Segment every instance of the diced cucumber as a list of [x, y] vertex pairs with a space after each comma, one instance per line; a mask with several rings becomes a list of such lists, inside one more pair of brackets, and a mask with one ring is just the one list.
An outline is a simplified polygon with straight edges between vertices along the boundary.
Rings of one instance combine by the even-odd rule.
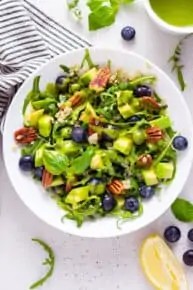
[[142, 173], [142, 175], [144, 179], [146, 185], [148, 186], [152, 186], [158, 184], [158, 181], [157, 176], [154, 170], [155, 169], [146, 169], [148, 170], [143, 170]]
[[163, 116], [159, 118], [150, 122], [151, 126], [157, 127], [161, 129], [166, 129], [170, 127], [171, 127], [171, 121], [169, 117], [167, 116]]
[[156, 169], [156, 174], [159, 179], [171, 179], [173, 175], [174, 170], [174, 166], [172, 162], [168, 163], [160, 162], [161, 163], [157, 164]]

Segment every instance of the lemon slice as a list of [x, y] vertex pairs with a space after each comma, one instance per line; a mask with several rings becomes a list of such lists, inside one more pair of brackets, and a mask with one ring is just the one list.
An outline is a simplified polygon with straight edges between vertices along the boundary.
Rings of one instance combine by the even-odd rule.
[[144, 272], [151, 283], [157, 290], [187, 290], [189, 289], [187, 281], [183, 270], [178, 260], [170, 249], [163, 240], [159, 236], [155, 234], [150, 236], [143, 242], [140, 253], [140, 258], [142, 267]]

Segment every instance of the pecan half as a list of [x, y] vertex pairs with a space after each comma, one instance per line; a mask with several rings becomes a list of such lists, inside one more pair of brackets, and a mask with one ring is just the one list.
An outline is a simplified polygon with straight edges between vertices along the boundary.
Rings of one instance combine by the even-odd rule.
[[26, 127], [22, 128], [18, 130], [14, 133], [14, 138], [17, 143], [22, 144], [27, 144], [31, 143], [31, 142], [36, 140], [38, 136], [37, 133], [36, 129], [35, 129], [31, 127]]
[[53, 175], [50, 173], [45, 169], [44, 168], [42, 179], [42, 184], [45, 189], [47, 189], [51, 184], [53, 180]]
[[155, 143], [161, 140], [162, 138], [163, 140], [163, 133], [161, 129], [157, 127], [151, 127], [146, 129], [147, 138], [149, 142]]
[[143, 96], [141, 99], [143, 105], [144, 105], [152, 109], [159, 109], [160, 107], [160, 105], [154, 97], [147, 96]]
[[68, 101], [71, 102], [72, 106], [72, 107], [76, 107], [76, 106], [81, 104], [82, 102], [82, 93], [81, 92], [77, 92], [71, 97], [70, 97]]
[[104, 67], [102, 68], [101, 68], [98, 72], [96, 77], [90, 82], [89, 87], [91, 89], [97, 92], [101, 92], [106, 86], [110, 78], [110, 68], [108, 67]]
[[72, 187], [72, 185], [68, 182], [67, 181], [65, 188], [65, 192], [67, 193], [71, 191]]
[[137, 161], [137, 165], [140, 167], [142, 167], [147, 168], [151, 166], [152, 162], [152, 158], [150, 154], [144, 154], [140, 156], [139, 157]]
[[111, 183], [111, 184], [107, 186], [107, 189], [112, 193], [116, 195], [120, 195], [124, 190], [125, 189], [123, 183], [119, 180], [114, 179]]

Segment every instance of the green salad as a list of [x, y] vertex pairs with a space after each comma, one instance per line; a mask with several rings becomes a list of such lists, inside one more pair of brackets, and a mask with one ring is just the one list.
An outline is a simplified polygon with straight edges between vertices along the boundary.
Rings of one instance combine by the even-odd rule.
[[76, 221], [79, 227], [85, 220], [99, 218], [107, 216], [116, 216], [118, 220], [125, 220], [139, 217], [143, 212], [143, 203], [148, 201], [160, 190], [161, 186], [172, 181], [175, 175], [176, 166], [177, 150], [181, 151], [187, 148], [188, 142], [186, 138], [178, 134], [173, 130], [171, 120], [167, 113], [167, 106], [155, 91], [156, 77], [151, 75], [140, 75], [130, 78], [126, 72], [120, 69], [116, 71], [111, 68], [111, 60], [102, 65], [94, 64], [87, 49], [82, 63], [72, 67], [61, 66], [61, 73], [54, 83], [48, 83], [44, 90], [39, 90], [40, 76], [35, 77], [32, 89], [26, 97], [23, 106], [23, 127], [14, 133], [15, 140], [21, 147], [21, 156], [19, 162], [19, 169], [25, 172], [30, 172], [35, 181], [40, 181], [43, 187], [54, 196], [59, 207], [64, 210], [64, 217]]

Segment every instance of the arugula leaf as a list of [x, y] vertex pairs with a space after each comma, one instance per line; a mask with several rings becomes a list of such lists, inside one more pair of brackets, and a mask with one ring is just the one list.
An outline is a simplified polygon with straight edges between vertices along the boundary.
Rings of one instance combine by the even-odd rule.
[[86, 62], [89, 68], [90, 69], [94, 67], [95, 67], [95, 66], [91, 58], [90, 53], [88, 49], [85, 49], [85, 53], [83, 59], [81, 63], [81, 66], [79, 67], [83, 68], [85, 64]]
[[37, 150], [43, 145], [44, 141], [45, 140], [40, 139], [36, 140], [34, 143], [24, 146], [21, 150], [22, 156], [25, 155], [29, 155], [34, 156]]
[[69, 161], [66, 155], [64, 154], [62, 154], [56, 151], [46, 150], [44, 150], [43, 155], [43, 162], [45, 167], [47, 171], [54, 175], [59, 175], [66, 171], [67, 166], [69, 165]]
[[34, 289], [38, 287], [43, 285], [52, 275], [54, 270], [55, 262], [55, 258], [54, 253], [50, 246], [48, 245], [43, 241], [39, 239], [35, 238], [33, 238], [32, 241], [37, 243], [42, 246], [44, 250], [48, 253], [48, 259], [47, 257], [43, 263], [43, 265], [49, 265], [50, 267], [50, 268], [46, 274], [46, 275], [36, 282], [31, 285], [30, 288], [30, 289]]
[[186, 200], [181, 198], [179, 198], [172, 204], [171, 209], [174, 215], [179, 221], [186, 222], [193, 222], [193, 204]]
[[81, 174], [83, 173], [89, 168], [91, 160], [94, 155], [96, 149], [93, 147], [88, 147], [84, 153], [80, 156], [74, 159], [69, 170], [75, 174]]
[[32, 89], [27, 95], [24, 101], [23, 107], [22, 109], [22, 113], [24, 116], [27, 107], [31, 100], [38, 100], [40, 93], [39, 84], [40, 80], [40, 76], [36, 76], [33, 81], [33, 84]]
[[78, 20], [82, 19], [82, 13], [80, 9], [78, 8], [79, 0], [75, 0], [69, 1], [67, 0], [67, 5], [69, 10], [73, 10], [72, 11], [74, 15]]

